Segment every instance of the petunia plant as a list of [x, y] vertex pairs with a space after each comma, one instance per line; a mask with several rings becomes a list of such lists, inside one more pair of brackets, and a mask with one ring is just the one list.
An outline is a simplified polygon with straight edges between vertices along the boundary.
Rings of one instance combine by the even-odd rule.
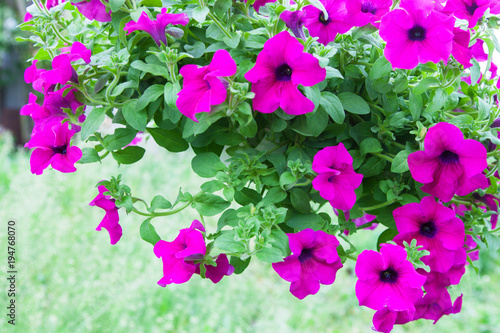
[[[300, 299], [316, 294], [320, 288], [335, 288], [336, 274], [352, 260], [358, 280], [354, 292], [361, 305], [374, 310], [373, 325], [379, 332], [390, 332], [393, 326], [424, 318], [435, 322], [462, 309], [462, 295], [452, 300], [448, 288], [458, 285], [468, 266], [474, 270], [478, 252], [499, 250], [500, 242], [498, 225], [500, 139], [499, 78], [495, 61], [500, 48], [494, 29], [499, 25], [500, 2], [496, 0], [350, 0], [257, 1], [205, 0], [97, 0], [73, 2], [35, 0], [21, 26], [35, 50], [23, 78], [34, 88], [20, 114], [33, 118], [31, 169], [34, 174], [42, 174], [50, 166], [59, 172], [86, 172], [83, 163], [98, 163], [107, 157], [122, 165], [138, 164], [152, 141], [172, 154], [189, 150], [194, 154], [191, 164], [174, 166], [189, 168], [204, 179], [197, 194], [180, 191], [173, 197], [171, 191], [141, 198], [119, 175], [105, 181], [95, 174], [96, 197], [89, 203], [106, 211], [103, 220], [88, 227], [108, 231], [111, 245], [120, 246], [122, 234], [136, 234], [153, 246], [150, 260], [162, 260], [164, 272], [158, 272], [158, 285], [180, 284], [198, 276], [216, 282], [244, 272], [252, 261], [263, 260], [284, 280], [281, 287]], [[179, 234], [157, 234], [155, 227], [182, 210], [192, 214], [190, 221], [178, 221]], [[371, 249], [357, 248], [355, 234], [365, 228], [372, 236]], [[122, 214], [133, 214], [137, 225], [119, 224]], [[113, 124], [111, 133], [100, 127], [106, 119]]]

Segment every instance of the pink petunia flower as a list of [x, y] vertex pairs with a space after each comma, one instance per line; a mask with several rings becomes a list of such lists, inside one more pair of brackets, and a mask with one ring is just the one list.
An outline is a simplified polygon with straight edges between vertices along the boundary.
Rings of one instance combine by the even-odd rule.
[[446, 4], [444, 11], [450, 13], [452, 13], [458, 18], [466, 20], [469, 22], [469, 28], [472, 28], [476, 26], [478, 20], [483, 16], [486, 11], [490, 6], [491, 0], [449, 0]]
[[414, 320], [423, 319], [433, 320], [435, 325], [442, 316], [446, 315], [459, 313], [461, 311], [462, 303], [462, 295], [459, 296], [452, 305], [451, 297], [447, 289], [443, 288], [445, 289], [441, 289], [439, 293], [426, 293], [426, 295], [415, 304], [416, 311], [414, 315]]
[[454, 37], [453, 38], [453, 43], [452, 54], [455, 59], [466, 68], [472, 67], [472, 63], [470, 61], [472, 57], [472, 53], [469, 48], [470, 36], [470, 31], [468, 30], [465, 31], [455, 27], [453, 30]]
[[413, 320], [413, 314], [409, 311], [392, 311], [385, 307], [375, 312], [372, 320], [374, 327], [372, 328], [378, 332], [389, 333], [391, 332], [395, 324], [402, 325], [407, 323]]
[[355, 173], [352, 166], [353, 160], [352, 158], [342, 143], [336, 146], [327, 147], [319, 151], [314, 157], [312, 165], [312, 169], [318, 174], [312, 182], [313, 188], [320, 192], [320, 196], [329, 201], [333, 208], [345, 210], [349, 210], [354, 206], [356, 199], [355, 189], [361, 185], [363, 175]]
[[167, 44], [166, 33], [165, 29], [168, 24], [177, 25], [177, 24], [186, 25], [189, 21], [188, 16], [184, 13], [176, 14], [166, 13], [167, 9], [163, 7], [161, 13], [157, 15], [155, 20], [150, 19], [146, 12], [142, 12], [142, 13], [137, 22], [133, 21], [129, 22], [125, 24], [124, 30], [127, 31], [127, 35], [131, 34], [134, 31], [140, 30], [149, 33], [155, 41], [158, 46], [160, 46], [162, 41], [166, 46]]
[[91, 50], [90, 50], [83, 44], [79, 42], [74, 42], [71, 47], [65, 47], [60, 49], [60, 51], [65, 53], [69, 53], [70, 61], [74, 61], [79, 59], [83, 59], [85, 63], [89, 64], [91, 60]]
[[154, 252], [157, 257], [162, 259], [163, 265], [163, 277], [157, 282], [160, 286], [164, 287], [168, 284], [174, 283], [179, 284], [187, 282], [196, 271], [195, 260], [202, 260], [206, 253], [206, 247], [204, 237], [201, 232], [205, 232], [205, 229], [199, 220], [194, 220], [189, 228], [181, 229], [178, 236], [171, 242], [167, 242], [163, 240], [158, 241], [154, 247]]
[[[205, 277], [210, 279], [213, 283], [217, 283], [225, 276], [230, 276], [234, 271], [234, 266], [230, 265], [228, 260], [226, 254], [221, 254], [217, 257], [216, 262], [217, 266], [205, 265], [206, 270]], [[200, 265], [202, 265], [197, 263], [195, 273], [200, 275]]]
[[43, 69], [38, 69], [36, 65], [39, 60], [34, 60], [31, 66], [26, 69], [24, 73], [24, 78], [26, 83], [33, 83], [33, 89], [39, 92], [44, 93], [53, 90], [53, 84], [46, 82], [41, 78], [41, 74], [47, 70]]
[[33, 135], [29, 142], [25, 146], [29, 148], [35, 149], [32, 153], [30, 158], [31, 172], [38, 175], [42, 174], [45, 168], [50, 165], [55, 169], [64, 173], [77, 171], [74, 165], [82, 156], [82, 151], [77, 146], [70, 146], [71, 137], [77, 132], [70, 130], [67, 123], [62, 124], [57, 123], [52, 126], [47, 126], [42, 130]]
[[115, 199], [108, 195], [103, 194], [108, 191], [105, 186], [100, 185], [98, 188], [99, 194], [88, 204], [91, 206], [96, 206], [103, 209], [106, 212], [104, 217], [96, 229], [98, 232], [104, 228], [108, 231], [110, 238], [110, 244], [113, 245], [119, 241], [122, 236], [122, 228], [119, 223], [119, 219], [118, 208], [115, 203]]
[[483, 62], [488, 60], [488, 55], [484, 50], [484, 41], [481, 39], [476, 39], [476, 41], [470, 48], [472, 55], [478, 62]]
[[410, 244], [412, 239], [417, 239], [417, 245], [422, 245], [424, 250], [428, 250], [430, 254], [421, 258], [422, 262], [430, 266], [431, 270], [441, 272], [447, 272], [453, 264], [455, 256], [455, 252], [464, 246], [465, 232], [463, 223], [455, 214], [453, 210], [438, 203], [431, 197], [424, 197], [420, 203], [410, 203], [395, 209], [393, 213], [397, 229], [399, 233], [394, 239], [397, 244], [402, 245], [404, 240]]
[[487, 166], [487, 150], [480, 142], [470, 139], [464, 140], [461, 130], [453, 124], [442, 122], [435, 125], [428, 130], [424, 142], [424, 151], [418, 151], [410, 154], [408, 158], [408, 165], [413, 178], [424, 185], [421, 190], [434, 196], [445, 202], [450, 201], [454, 195], [464, 196], [479, 188], [487, 188], [489, 184], [485, 176], [481, 173]]
[[55, 57], [52, 61], [52, 70], [47, 70], [40, 73], [40, 78], [46, 82], [52, 84], [65, 84], [72, 78], [74, 70], [71, 64], [71, 59], [69, 55], [65, 54], [62, 54]]
[[219, 77], [233, 76], [237, 70], [236, 64], [227, 50], [217, 50], [214, 55], [211, 62], [208, 66], [200, 67], [192, 64], [184, 66], [179, 70], [184, 79], [182, 90], [178, 94], [178, 98], [176, 102], [176, 106], [182, 114], [196, 122], [198, 122], [195, 114], [201, 112], [210, 112], [210, 106], [220, 104], [226, 100], [227, 93], [225, 81]]
[[343, 266], [337, 252], [337, 248], [339, 243], [335, 236], [326, 233], [320, 230], [305, 229], [295, 234], [287, 234], [289, 239], [289, 244], [292, 255], [285, 258], [283, 262], [272, 263], [273, 268], [282, 279], [291, 282], [290, 291], [297, 298], [302, 299], [309, 295], [315, 295], [319, 290], [320, 284], [329, 285], [335, 281], [336, 272]]
[[328, 14], [328, 18], [326, 20], [324, 13], [319, 9], [313, 5], [309, 5], [303, 8], [306, 14], [306, 16], [304, 24], [308, 30], [310, 35], [314, 37], [319, 37], [318, 42], [325, 45], [334, 40], [338, 33], [343, 34], [350, 30], [352, 25], [346, 22], [347, 14], [346, 1], [342, 0], [320, 0]]
[[303, 28], [304, 23], [305, 19], [306, 13], [302, 11], [292, 11], [284, 10], [280, 15], [280, 19], [284, 21], [287, 27], [291, 30], [295, 37], [305, 40], [306, 38]]
[[358, 278], [355, 289], [360, 306], [366, 306], [375, 310], [379, 310], [386, 307], [391, 311], [406, 311], [415, 312], [414, 304], [422, 297], [423, 293], [421, 289], [425, 281], [425, 277], [417, 273], [411, 263], [407, 259], [407, 254], [404, 248], [390, 244], [383, 244], [379, 253], [372, 250], [365, 250], [358, 257], [355, 269], [356, 274]]
[[319, 61], [313, 55], [303, 52], [304, 47], [298, 40], [290, 35], [287, 31], [283, 31], [267, 41], [258, 56], [255, 66], [245, 74], [245, 79], [253, 83], [252, 90], [255, 94], [253, 101], [253, 109], [265, 113], [270, 113], [281, 107], [285, 113], [296, 115], [312, 112], [314, 108], [314, 103], [303, 95], [298, 89], [298, 84], [306, 86], [313, 86], [326, 78], [326, 69], [319, 67]]
[[90, 20], [95, 20], [99, 22], [109, 22], [112, 20], [111, 13], [111, 9], [106, 13], [106, 6], [99, 0], [92, 0], [88, 1], [84, 0], [79, 2], [72, 2], [73, 5], [77, 7], [81, 14], [85, 17]]
[[380, 27], [380, 37], [388, 43], [384, 50], [384, 54], [394, 68], [411, 69], [415, 67], [420, 63], [432, 62], [437, 63], [442, 60], [446, 63], [451, 53], [453, 45], [453, 29], [455, 20], [452, 16], [448, 16], [433, 9], [433, 3], [429, 0], [414, 2], [410, 0], [403, 0], [399, 8], [389, 12], [382, 17]]
[[376, 24], [377, 21], [380, 21], [381, 17], [385, 14], [390, 10], [392, 4], [392, 0], [351, 0], [346, 2], [347, 14], [346, 21], [355, 26], [363, 26], [369, 23]]

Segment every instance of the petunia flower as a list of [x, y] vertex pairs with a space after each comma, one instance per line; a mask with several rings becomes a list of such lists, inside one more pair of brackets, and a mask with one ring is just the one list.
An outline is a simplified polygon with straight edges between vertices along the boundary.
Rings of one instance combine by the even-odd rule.
[[421, 190], [434, 196], [445, 202], [450, 201], [454, 195], [464, 196], [479, 188], [487, 188], [489, 184], [485, 176], [481, 173], [487, 166], [487, 150], [480, 142], [470, 139], [464, 140], [461, 130], [453, 124], [442, 122], [435, 125], [428, 130], [424, 142], [424, 151], [419, 151], [409, 154], [408, 163], [412, 177], [417, 181], [424, 184]]
[[180, 74], [182, 75], [184, 80], [182, 89], [178, 94], [176, 105], [181, 113], [194, 121], [198, 122], [195, 114], [201, 112], [210, 112], [210, 106], [220, 104], [226, 100], [227, 92], [225, 82], [219, 77], [233, 76], [237, 70], [236, 64], [227, 50], [217, 50], [214, 55], [211, 62], [208, 66], [200, 67], [192, 64], [183, 66], [180, 70]]
[[352, 166], [353, 160], [347, 150], [341, 142], [339, 145], [324, 148], [317, 153], [314, 157], [312, 165], [312, 170], [319, 174], [313, 180], [312, 184], [314, 189], [320, 192], [320, 196], [329, 201], [333, 208], [337, 209], [348, 210], [354, 206], [356, 199], [355, 189], [360, 186], [364, 175], [355, 173]]
[[446, 4], [444, 11], [449, 13], [453, 13], [457, 18], [467, 20], [469, 23], [469, 28], [472, 28], [476, 26], [478, 20], [483, 16], [486, 11], [490, 6], [491, 0], [449, 0]]
[[366, 306], [375, 310], [379, 310], [386, 307], [391, 311], [406, 311], [415, 312], [414, 304], [422, 297], [423, 293], [421, 288], [425, 281], [425, 277], [417, 273], [412, 265], [407, 259], [407, 254], [404, 248], [390, 244], [383, 244], [379, 253], [372, 250], [365, 250], [358, 257], [355, 268], [355, 272], [358, 279], [355, 289], [360, 306]]
[[84, 0], [79, 2], [72, 2], [73, 5], [77, 7], [81, 14], [85, 17], [90, 20], [95, 20], [99, 22], [109, 22], [112, 20], [111, 13], [111, 8], [107, 13], [106, 6], [99, 0], [92, 0], [88, 1]]
[[46, 82], [52, 84], [65, 84], [72, 79], [74, 69], [71, 64], [71, 59], [69, 55], [65, 54], [61, 54], [57, 56], [52, 60], [52, 70], [47, 70], [40, 73], [40, 78]]
[[392, 4], [392, 0], [350, 0], [346, 2], [347, 16], [346, 21], [353, 26], [363, 26], [369, 23], [376, 24], [377, 21], [380, 21], [381, 17], [385, 14], [390, 10]]
[[382, 17], [380, 25], [380, 36], [387, 44], [384, 50], [384, 54], [394, 68], [411, 69], [415, 67], [420, 63], [432, 62], [437, 63], [442, 60], [446, 63], [451, 53], [453, 45], [453, 29], [455, 20], [452, 16], [448, 16], [433, 9], [433, 5], [432, 1], [427, 0], [415, 2], [403, 0], [399, 8], [391, 11]]
[[303, 52], [304, 47], [298, 40], [290, 35], [288, 31], [283, 31], [265, 42], [263, 50], [259, 53], [255, 66], [245, 74], [245, 78], [252, 83], [252, 90], [255, 94], [253, 101], [253, 109], [265, 113], [270, 113], [281, 107], [285, 113], [296, 115], [312, 112], [314, 108], [314, 103], [303, 95], [298, 89], [298, 84], [306, 86], [313, 86], [326, 78], [326, 69], [319, 67], [319, 61], [313, 55]]
[[206, 232], [203, 226], [198, 220], [194, 220], [189, 228], [181, 229], [178, 236], [171, 242], [167, 242], [163, 240], [158, 241], [154, 247], [154, 252], [157, 257], [162, 259], [163, 265], [163, 276], [157, 283], [163, 287], [170, 283], [179, 284], [187, 282], [196, 271], [196, 266], [194, 261], [203, 259], [206, 253], [206, 247], [204, 238], [202, 232]]
[[472, 53], [469, 48], [470, 36], [470, 31], [468, 30], [464, 31], [459, 28], [455, 27], [453, 30], [454, 38], [453, 36], [453, 41], [452, 54], [455, 59], [466, 68], [472, 67], [472, 63], [470, 61], [472, 57]]
[[470, 48], [472, 55], [478, 62], [483, 62], [488, 60], [488, 55], [484, 50], [484, 41], [481, 39], [476, 39], [476, 41]]
[[119, 241], [122, 236], [122, 228], [119, 223], [119, 219], [118, 208], [115, 203], [115, 199], [108, 195], [103, 194], [108, 191], [106, 187], [102, 185], [98, 187], [99, 194], [88, 204], [91, 206], [96, 206], [103, 209], [106, 212], [104, 217], [96, 229], [98, 232], [104, 228], [108, 231], [110, 238], [110, 244], [113, 245]]
[[33, 135], [29, 142], [25, 146], [29, 148], [35, 149], [32, 153], [30, 158], [31, 172], [38, 175], [42, 174], [44, 169], [50, 165], [55, 169], [64, 173], [77, 171], [74, 165], [82, 156], [82, 151], [77, 146], [70, 146], [71, 139], [76, 132], [68, 128], [68, 123], [61, 124], [57, 123], [52, 126], [47, 126], [42, 130]]
[[414, 315], [414, 320], [423, 319], [433, 320], [435, 325], [442, 316], [446, 315], [459, 313], [461, 311], [462, 303], [462, 294], [452, 304], [451, 297], [447, 289], [441, 289], [439, 293], [426, 293], [426, 295], [415, 304], [416, 311]]
[[337, 248], [339, 243], [335, 236], [326, 233], [320, 230], [305, 229], [295, 234], [287, 234], [289, 239], [289, 246], [292, 254], [285, 258], [283, 262], [272, 263], [273, 268], [282, 279], [291, 282], [290, 291], [297, 298], [302, 299], [309, 295], [315, 295], [319, 290], [320, 284], [329, 285], [335, 281], [336, 272], [343, 266], [337, 252]]
[[325, 18], [323, 11], [312, 5], [308, 5], [303, 8], [306, 14], [306, 16], [304, 24], [308, 30], [310, 35], [314, 37], [319, 37], [318, 42], [325, 45], [334, 40], [338, 33], [343, 34], [350, 30], [352, 25], [346, 22], [347, 14], [346, 1], [342, 0], [320, 0], [324, 7], [329, 17]]
[[155, 41], [158, 46], [160, 46], [162, 41], [166, 46], [167, 44], [166, 33], [165, 29], [168, 24], [177, 25], [177, 24], [186, 25], [189, 21], [188, 16], [184, 13], [176, 14], [166, 13], [167, 9], [163, 7], [161, 13], [157, 15], [155, 20], [151, 20], [148, 15], [143, 11], [137, 22], [131, 21], [125, 24], [124, 29], [127, 33], [127, 35], [131, 34], [134, 31], [140, 30], [149, 33]]
[[287, 27], [291, 30], [295, 37], [305, 40], [306, 38], [303, 28], [306, 13], [302, 11], [292, 11], [284, 10], [280, 15], [280, 19], [284, 21]]
[[85, 63], [89, 64], [91, 60], [91, 50], [90, 50], [83, 44], [79, 42], [75, 42], [70, 46], [72, 47], [68, 47], [60, 48], [60, 51], [65, 53], [69, 53], [70, 61], [74, 61], [80, 59], [84, 60]]
[[423, 245], [422, 249], [430, 252], [429, 255], [422, 257], [421, 261], [430, 266], [432, 271], [447, 272], [453, 264], [455, 256], [455, 252], [464, 246], [465, 232], [463, 222], [457, 218], [453, 209], [444, 206], [438, 203], [431, 197], [424, 197], [420, 203], [410, 203], [395, 209], [393, 214], [397, 229], [399, 233], [394, 239], [397, 244], [402, 245], [404, 240], [410, 244], [412, 239], [417, 239], [417, 245]]
[[41, 77], [41, 74], [47, 70], [43, 69], [38, 69], [36, 65], [39, 60], [34, 60], [31, 66], [26, 69], [24, 73], [24, 79], [26, 83], [33, 83], [33, 89], [39, 92], [44, 93], [53, 90], [54, 85], [44, 81]]
[[[221, 254], [217, 257], [216, 262], [217, 266], [205, 265], [206, 270], [205, 277], [210, 279], [213, 283], [217, 283], [225, 276], [230, 276], [234, 271], [234, 266], [230, 265], [228, 260], [226, 254]], [[195, 272], [196, 274], [200, 274], [200, 265], [202, 264], [197, 264]]]
[[395, 324], [402, 325], [407, 323], [413, 320], [413, 313], [407, 310], [403, 311], [392, 311], [385, 307], [375, 312], [372, 320], [374, 327], [372, 328], [378, 332], [389, 333], [391, 332]]

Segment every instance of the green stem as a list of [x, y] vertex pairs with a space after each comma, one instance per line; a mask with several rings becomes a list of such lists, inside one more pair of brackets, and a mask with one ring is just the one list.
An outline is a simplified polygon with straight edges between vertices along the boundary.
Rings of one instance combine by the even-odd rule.
[[138, 209], [133, 208], [133, 211], [139, 215], [146, 216], [153, 218], [156, 217], [173, 215], [183, 210], [189, 206], [192, 202], [193, 201], [190, 201], [185, 204], [185, 205], [173, 210], [167, 212], [159, 213], [154, 212], [152, 213], [146, 213], [136, 210]]
[[390, 145], [391, 144], [402, 149], [406, 149], [405, 145], [402, 144], [394, 141], [390, 141]]
[[56, 28], [54, 24], [51, 24], [52, 29], [54, 32], [59, 38], [60, 39], [65, 43], [70, 44], [72, 44], [72, 42], [61, 35], [57, 28]]
[[217, 18], [210, 12], [206, 15], [222, 30], [222, 32], [229, 38], [233, 37], [231, 35]]
[[374, 103], [370, 103], [368, 104], [381, 112], [385, 115], [385, 110], [381, 107], [377, 105]]
[[458, 204], [471, 205], [472, 203], [468, 201], [465, 201], [454, 198], [453, 197], [450, 201], [450, 202]]
[[498, 160], [497, 162], [493, 168], [486, 174], [486, 178], [488, 178], [494, 175], [494, 173], [498, 170], [499, 166], [498, 164], [499, 164]]
[[366, 212], [367, 211], [375, 210], [383, 207], [388, 206], [397, 201], [396, 199], [392, 199], [392, 200], [376, 205], [367, 207], [360, 207], [361, 210]]
[[351, 254], [346, 254], [346, 258], [350, 259], [354, 261], [357, 261], [357, 256], [355, 256]]
[[371, 154], [378, 157], [386, 160], [390, 162], [391, 163], [392, 163], [394, 159], [390, 157], [380, 153], [369, 153]]

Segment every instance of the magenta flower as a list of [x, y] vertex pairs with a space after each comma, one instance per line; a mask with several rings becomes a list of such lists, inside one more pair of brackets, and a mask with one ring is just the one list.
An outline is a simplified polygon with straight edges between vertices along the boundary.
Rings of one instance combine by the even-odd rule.
[[424, 284], [424, 290], [428, 293], [432, 293], [436, 294], [440, 293], [442, 289], [445, 289], [450, 286], [459, 284], [462, 277], [465, 273], [465, 266], [467, 263], [467, 254], [464, 248], [454, 251], [454, 256], [451, 260], [452, 265], [450, 269], [444, 273], [439, 272], [434, 270], [428, 272], [421, 268], [416, 269], [418, 273], [426, 277], [426, 280]]
[[334, 40], [338, 33], [343, 34], [350, 30], [352, 25], [346, 22], [347, 14], [346, 1], [342, 0], [320, 0], [328, 14], [328, 18], [326, 20], [324, 13], [319, 9], [313, 5], [309, 5], [303, 8], [306, 14], [306, 16], [304, 24], [308, 30], [310, 35], [314, 37], [319, 37], [318, 42], [325, 45]]
[[472, 28], [476, 26], [478, 20], [483, 16], [485, 12], [490, 6], [491, 0], [449, 0], [446, 4], [444, 11], [449, 13], [453, 13], [458, 18], [463, 19], [469, 21], [469, 28]]
[[195, 114], [201, 112], [210, 112], [210, 106], [220, 104], [226, 100], [227, 93], [225, 81], [219, 77], [233, 76], [237, 70], [235, 63], [227, 50], [217, 50], [214, 55], [211, 62], [208, 66], [200, 67], [192, 64], [184, 66], [179, 70], [184, 79], [182, 90], [178, 94], [178, 98], [176, 102], [176, 106], [182, 114], [196, 122], [198, 122]]
[[455, 256], [455, 252], [464, 246], [465, 236], [465, 232], [463, 222], [455, 216], [453, 209], [444, 206], [438, 203], [431, 197], [424, 197], [420, 203], [410, 203], [395, 209], [393, 213], [397, 229], [399, 233], [393, 240], [402, 246], [404, 240], [410, 244], [412, 239], [416, 239], [418, 245], [422, 245], [424, 250], [428, 250], [431, 253], [427, 256], [422, 257], [421, 261], [430, 266], [431, 270], [441, 272], [445, 272], [449, 270], [453, 264]]
[[98, 232], [104, 228], [108, 231], [110, 238], [110, 244], [113, 245], [117, 243], [120, 239], [122, 235], [122, 228], [119, 223], [119, 219], [118, 208], [115, 203], [115, 199], [108, 195], [103, 194], [108, 191], [105, 186], [99, 186], [98, 188], [99, 194], [88, 204], [91, 206], [96, 206], [105, 210], [105, 216], [96, 229]]
[[487, 188], [489, 184], [485, 176], [481, 173], [487, 166], [487, 150], [480, 142], [470, 139], [464, 140], [461, 130], [452, 124], [442, 122], [435, 125], [428, 130], [424, 142], [424, 151], [418, 151], [410, 154], [408, 158], [409, 168], [413, 178], [417, 181], [424, 184], [421, 189], [445, 202], [450, 201], [454, 194], [464, 196], [479, 188]]
[[60, 49], [61, 52], [69, 53], [70, 61], [74, 61], [79, 59], [83, 59], [85, 63], [89, 64], [91, 60], [91, 50], [90, 50], [83, 44], [79, 42], [74, 42], [71, 47], [67, 47], [63, 48]]
[[297, 88], [298, 84], [306, 86], [312, 86], [324, 80], [326, 76], [326, 69], [319, 67], [319, 62], [313, 55], [303, 52], [303, 45], [290, 35], [287, 31], [283, 31], [267, 41], [257, 58], [256, 65], [245, 74], [245, 79], [253, 83], [252, 90], [255, 94], [253, 101], [253, 109], [265, 113], [272, 113], [280, 106], [285, 113], [296, 115], [312, 112], [314, 108], [313, 102], [306, 98]]
[[125, 25], [124, 30], [127, 31], [127, 35], [131, 34], [134, 31], [140, 30], [149, 33], [155, 41], [158, 46], [160, 46], [162, 41], [166, 46], [167, 44], [166, 33], [165, 29], [168, 24], [177, 25], [177, 24], [186, 25], [189, 21], [188, 16], [184, 13], [176, 14], [166, 13], [167, 8], [162, 8], [161, 13], [157, 15], [155, 20], [150, 19], [146, 12], [142, 12], [142, 13], [137, 22], [133, 21], [129, 22]]
[[90, 20], [95, 20], [99, 22], [109, 22], [112, 20], [111, 15], [111, 9], [106, 13], [106, 6], [99, 0], [92, 0], [88, 1], [84, 0], [80, 2], [72, 2], [73, 5], [77, 7], [81, 14], [85, 17]]
[[203, 226], [198, 220], [194, 220], [189, 228], [181, 229], [178, 236], [171, 242], [167, 242], [163, 240], [158, 241], [154, 247], [154, 253], [158, 258], [162, 258], [163, 266], [163, 277], [157, 282], [160, 286], [164, 287], [168, 284], [174, 283], [179, 284], [187, 282], [195, 272], [196, 269], [195, 260], [202, 260], [206, 253], [206, 247], [204, 237], [201, 232], [206, 232]]
[[272, 266], [279, 276], [285, 280], [291, 282], [290, 291], [297, 298], [302, 299], [309, 295], [315, 295], [319, 290], [320, 284], [329, 285], [335, 281], [336, 272], [343, 266], [337, 252], [337, 248], [339, 243], [335, 236], [326, 233], [320, 230], [305, 229], [295, 234], [287, 234], [289, 239], [289, 245], [292, 255], [285, 258], [283, 262], [273, 263]]
[[416, 311], [414, 315], [414, 320], [422, 318], [435, 321], [433, 323], [435, 324], [442, 316], [452, 314], [458, 313], [461, 311], [462, 303], [462, 296], [461, 294], [452, 305], [451, 297], [447, 289], [441, 289], [439, 293], [428, 293], [420, 300], [415, 304]]
[[453, 30], [454, 38], [453, 36], [453, 41], [452, 54], [455, 59], [466, 68], [468, 68], [472, 66], [471, 60], [472, 54], [471, 50], [469, 49], [470, 35], [469, 29], [465, 31], [455, 27]]
[[44, 71], [40, 73], [40, 78], [46, 82], [52, 84], [65, 84], [72, 78], [74, 69], [71, 64], [70, 56], [66, 54], [62, 54], [55, 57], [52, 61], [52, 70]]
[[47, 126], [42, 130], [33, 135], [26, 147], [35, 149], [32, 153], [30, 158], [31, 172], [38, 175], [42, 174], [44, 169], [50, 165], [55, 169], [64, 173], [74, 172], [76, 169], [74, 165], [82, 156], [82, 151], [77, 146], [70, 146], [71, 139], [76, 132], [69, 129], [67, 123], [61, 124], [58, 123], [53, 126]]
[[481, 39], [476, 39], [476, 41], [470, 48], [472, 55], [478, 62], [483, 62], [488, 60], [488, 55], [484, 50], [484, 41]]
[[354, 206], [356, 199], [355, 189], [361, 185], [363, 175], [355, 173], [352, 166], [353, 160], [352, 158], [342, 143], [338, 145], [324, 148], [317, 153], [314, 157], [312, 165], [312, 170], [319, 174], [314, 179], [312, 183], [314, 189], [320, 192], [320, 196], [329, 201], [333, 208], [337, 209], [348, 210]]
[[420, 63], [432, 62], [437, 63], [442, 60], [446, 63], [451, 53], [453, 45], [453, 36], [454, 18], [434, 10], [432, 2], [425, 1], [419, 2], [403, 1], [400, 8], [389, 12], [381, 18], [380, 33], [381, 38], [387, 42], [384, 52], [385, 56], [394, 68], [411, 69], [415, 67]]
[[425, 277], [417, 273], [411, 263], [406, 259], [407, 254], [404, 248], [390, 244], [383, 244], [379, 253], [372, 250], [365, 250], [358, 257], [355, 269], [358, 279], [355, 290], [360, 306], [363, 305], [375, 310], [379, 310], [385, 307], [392, 311], [415, 311], [414, 304], [422, 297], [423, 293], [421, 288], [425, 281]]
[[394, 324], [402, 325], [407, 323], [413, 320], [413, 314], [409, 311], [392, 311], [385, 307], [375, 312], [372, 323], [373, 321], [374, 329], [378, 332], [389, 333], [392, 331]]
[[280, 15], [280, 19], [284, 21], [287, 27], [291, 30], [295, 37], [305, 40], [306, 38], [303, 28], [306, 13], [302, 11], [293, 11], [284, 10]]
[[[230, 265], [228, 260], [226, 254], [220, 254], [216, 260], [217, 266], [205, 265], [206, 270], [205, 277], [210, 279], [213, 283], [217, 283], [225, 276], [230, 276], [234, 271], [234, 266]], [[197, 264], [195, 272], [196, 274], [200, 274], [200, 264]]]
[[26, 69], [24, 73], [24, 78], [26, 83], [33, 83], [33, 89], [39, 92], [44, 93], [48, 92], [48, 91], [52, 90], [53, 84], [46, 82], [41, 78], [41, 74], [47, 70], [43, 69], [38, 69], [36, 65], [39, 60], [34, 60], [31, 66]]
[[387, 13], [390, 9], [392, 4], [392, 0], [351, 0], [346, 2], [347, 16], [346, 21], [355, 26], [363, 26], [369, 23], [374, 23], [380, 20], [383, 15]]

